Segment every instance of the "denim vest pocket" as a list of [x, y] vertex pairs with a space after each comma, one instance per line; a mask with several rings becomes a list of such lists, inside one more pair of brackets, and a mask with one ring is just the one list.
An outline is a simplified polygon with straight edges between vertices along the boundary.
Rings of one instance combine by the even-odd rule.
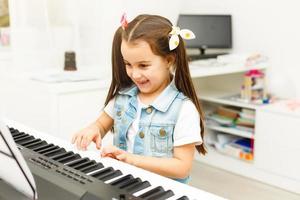
[[174, 125], [151, 125], [149, 129], [150, 133], [150, 145], [153, 156], [160, 157], [165, 157], [169, 155], [173, 152], [171, 152], [173, 147], [172, 140], [172, 135], [174, 127]]

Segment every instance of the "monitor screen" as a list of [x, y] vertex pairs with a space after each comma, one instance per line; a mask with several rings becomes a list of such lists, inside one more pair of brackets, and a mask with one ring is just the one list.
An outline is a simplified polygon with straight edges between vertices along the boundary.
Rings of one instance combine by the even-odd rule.
[[232, 47], [232, 40], [231, 19], [231, 15], [179, 15], [177, 25], [182, 29], [189, 29], [193, 31], [196, 36], [196, 38], [192, 40], [185, 40], [187, 48], [197, 48], [201, 49], [218, 48], [225, 48], [227, 49]]

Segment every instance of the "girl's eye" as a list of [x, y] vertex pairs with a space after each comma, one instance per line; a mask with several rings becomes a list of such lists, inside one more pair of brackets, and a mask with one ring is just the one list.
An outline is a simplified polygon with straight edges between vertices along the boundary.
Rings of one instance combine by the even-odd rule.
[[145, 68], [149, 66], [149, 65], [144, 64], [140, 64], [141, 69], [142, 68]]

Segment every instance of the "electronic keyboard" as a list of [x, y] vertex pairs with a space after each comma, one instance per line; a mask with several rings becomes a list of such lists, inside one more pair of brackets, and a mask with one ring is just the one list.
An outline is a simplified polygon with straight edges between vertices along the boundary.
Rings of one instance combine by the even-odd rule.
[[36, 181], [38, 195], [40, 199], [84, 199], [88, 200], [101, 199], [123, 200], [128, 199], [136, 200], [140, 199], [151, 200], [161, 200], [166, 199], [171, 200], [218, 199], [223, 199], [223, 198], [193, 187], [128, 164], [108, 157], [101, 158], [99, 150], [78, 151], [71, 143], [41, 132], [37, 131], [18, 123], [7, 120], [5, 122], [9, 128], [13, 138], [25, 159]]

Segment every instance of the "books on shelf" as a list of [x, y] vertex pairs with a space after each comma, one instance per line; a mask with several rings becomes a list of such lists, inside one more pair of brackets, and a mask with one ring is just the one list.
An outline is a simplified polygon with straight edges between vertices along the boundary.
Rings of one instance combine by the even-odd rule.
[[221, 106], [219, 106], [216, 111], [217, 114], [221, 116], [227, 117], [232, 119], [236, 119], [239, 115], [240, 111], [237, 109], [229, 107]]
[[213, 115], [208, 115], [207, 117], [208, 123], [214, 124], [227, 127], [231, 127], [234, 126], [234, 119], [227, 117], [216, 114], [211, 114]]
[[248, 161], [252, 161], [253, 159], [253, 142], [251, 139], [220, 133], [215, 133], [217, 134], [213, 134], [207, 138], [208, 144], [214, 147], [218, 152], [243, 160]]
[[240, 126], [252, 128], [254, 128], [255, 124], [255, 123], [254, 119], [242, 118], [240, 117], [236, 119], [235, 124], [235, 125]]

